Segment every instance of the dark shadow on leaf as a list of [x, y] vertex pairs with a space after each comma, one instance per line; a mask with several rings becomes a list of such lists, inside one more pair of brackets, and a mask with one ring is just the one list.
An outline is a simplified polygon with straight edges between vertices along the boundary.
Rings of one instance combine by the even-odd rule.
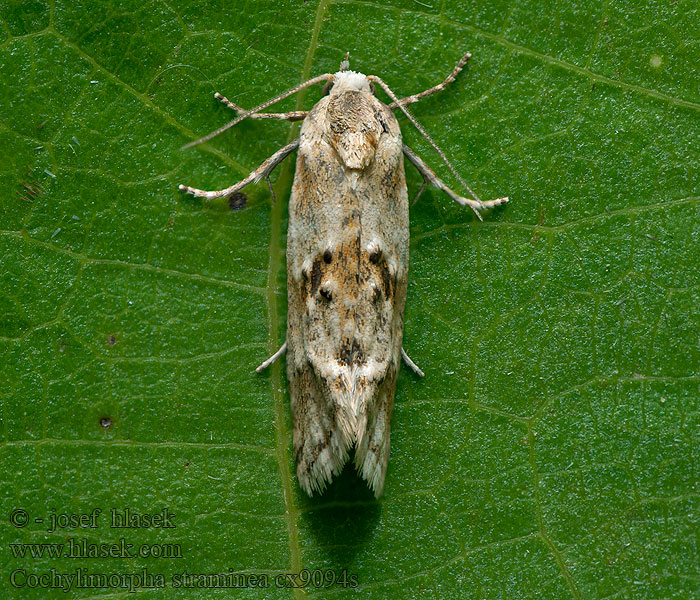
[[331, 483], [322, 495], [309, 498], [304, 494], [302, 519], [304, 523], [304, 529], [310, 531], [314, 538], [315, 546], [325, 550], [332, 565], [336, 568], [346, 568], [351, 571], [356, 554], [364, 549], [371, 540], [381, 515], [382, 505], [375, 497], [362, 478], [356, 473], [351, 457], [344, 469]]

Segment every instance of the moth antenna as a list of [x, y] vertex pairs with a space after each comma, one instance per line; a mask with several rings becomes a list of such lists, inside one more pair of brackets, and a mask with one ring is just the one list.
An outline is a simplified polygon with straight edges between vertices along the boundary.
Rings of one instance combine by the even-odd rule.
[[310, 79], [264, 103], [254, 108], [239, 115], [239, 116], [223, 126], [207, 135], [197, 140], [184, 145], [180, 150], [184, 150], [207, 141], [217, 136], [246, 118], [259, 111], [266, 108], [279, 101], [305, 88], [320, 82], [332, 79], [334, 75], [326, 73]]
[[342, 72], [349, 70], [349, 52], [347, 52], [343, 61], [341, 61], [339, 71]]
[[395, 94], [382, 79], [377, 76], [371, 75], [366, 78], [377, 83], [378, 83], [392, 100], [408, 118], [423, 136], [437, 152], [443, 161], [449, 168], [453, 174], [461, 184], [476, 201], [481, 202], [476, 195], [470, 188], [459, 174], [443, 152], [432, 139], [428, 133], [411, 114], [406, 107], [401, 104], [398, 98]]

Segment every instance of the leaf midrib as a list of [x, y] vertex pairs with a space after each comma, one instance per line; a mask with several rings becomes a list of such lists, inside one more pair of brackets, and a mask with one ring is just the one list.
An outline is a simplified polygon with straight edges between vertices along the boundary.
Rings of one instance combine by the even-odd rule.
[[[288, 401], [284, 383], [284, 371], [281, 361], [277, 361], [272, 367], [270, 382], [274, 404], [276, 439], [276, 452], [284, 498], [290, 556], [290, 572], [299, 573], [302, 567], [302, 557], [298, 525], [299, 509], [295, 503], [296, 492], [290, 466], [292, 457], [290, 452], [291, 432], [288, 425], [287, 412]], [[281, 316], [278, 309], [278, 298], [281, 291], [278, 275], [281, 267], [281, 258], [284, 254], [281, 244], [282, 236], [282, 218], [288, 191], [291, 187], [294, 161], [288, 159], [280, 166], [280, 175], [274, 186], [278, 201], [272, 204], [270, 214], [270, 234], [267, 290], [265, 296], [268, 311], [270, 328], [270, 343], [268, 347], [271, 355], [281, 346], [282, 341], [278, 339], [278, 334]], [[300, 78], [300, 83], [310, 78], [322, 25], [330, 0], [320, 0], [316, 10], [315, 21]], [[303, 110], [306, 90], [297, 93], [295, 110]], [[287, 142], [291, 142], [298, 133], [297, 125], [291, 122]], [[307, 595], [302, 588], [295, 588], [293, 594], [295, 598], [303, 598]]]

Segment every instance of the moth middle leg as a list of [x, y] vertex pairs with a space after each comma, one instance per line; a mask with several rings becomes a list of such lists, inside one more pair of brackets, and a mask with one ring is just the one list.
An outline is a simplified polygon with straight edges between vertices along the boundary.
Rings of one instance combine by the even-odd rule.
[[[470, 206], [480, 220], [482, 220], [481, 214], [477, 211], [498, 206], [507, 202], [509, 198], [505, 197], [487, 201], [482, 201], [478, 199], [465, 198], [459, 195], [449, 188], [427, 165], [416, 153], [404, 144], [403, 147], [403, 152], [406, 157], [418, 170], [424, 178], [424, 184], [419, 191], [419, 195], [423, 190], [426, 183], [430, 184], [447, 193], [454, 201], [463, 206]], [[414, 203], [418, 200], [418, 195], [414, 201]]]
[[413, 361], [406, 352], [402, 346], [401, 350], [401, 354], [402, 358], [405, 363], [414, 373], [420, 377], [424, 377], [424, 373]]
[[272, 170], [285, 158], [299, 146], [299, 137], [289, 144], [280, 149], [267, 159], [244, 179], [226, 189], [214, 191], [207, 191], [183, 185], [178, 186], [179, 189], [195, 196], [210, 199], [214, 199], [229, 196], [234, 193], [253, 182], [258, 182], [262, 179], [268, 177]]
[[285, 340], [284, 344], [271, 356], [267, 359], [256, 368], [256, 372], [260, 372], [268, 367], [278, 360], [282, 356], [286, 353], [287, 349], [287, 341]]

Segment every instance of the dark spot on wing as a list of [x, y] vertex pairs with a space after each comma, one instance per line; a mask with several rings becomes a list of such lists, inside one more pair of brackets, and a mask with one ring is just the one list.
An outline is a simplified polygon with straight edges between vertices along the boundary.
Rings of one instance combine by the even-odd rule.
[[351, 364], [353, 356], [352, 347], [348, 340], [343, 340], [340, 347], [337, 358], [338, 363], [344, 366]]
[[317, 259], [313, 264], [311, 276], [311, 283], [310, 296], [314, 295], [320, 286], [322, 274], [321, 269], [321, 261]]
[[387, 124], [380, 113], [376, 113], [376, 117], [379, 122], [381, 125], [384, 133], [388, 133], [389, 129]]
[[338, 363], [344, 366], [348, 366], [352, 364], [362, 364], [366, 360], [365, 355], [357, 340], [353, 340], [351, 344], [346, 338], [341, 344], [337, 357]]
[[391, 286], [391, 276], [389, 270], [389, 265], [384, 260], [380, 267], [380, 271], [382, 282], [384, 294], [387, 299], [391, 298], [392, 293]]
[[322, 286], [319, 292], [321, 296], [327, 300], [328, 301], [332, 300], [332, 293], [330, 289], [326, 286]]

